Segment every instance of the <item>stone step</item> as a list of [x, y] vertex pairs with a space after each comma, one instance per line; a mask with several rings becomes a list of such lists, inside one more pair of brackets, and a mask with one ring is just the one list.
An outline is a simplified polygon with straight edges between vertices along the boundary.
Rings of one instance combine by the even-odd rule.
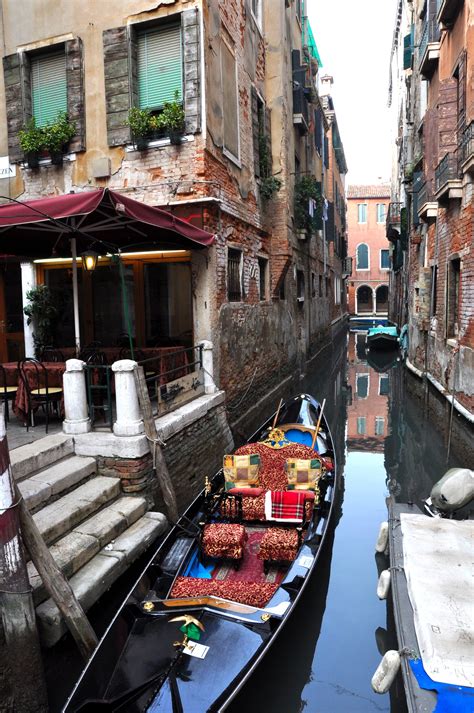
[[74, 453], [74, 443], [72, 437], [59, 433], [50, 435], [20, 447], [13, 449], [10, 453], [10, 457], [13, 476], [16, 481], [20, 481], [60, 460]]
[[120, 478], [97, 476], [62, 497], [58, 500], [40, 510], [33, 517], [44, 540], [49, 544], [56, 542], [62, 535], [74, 529], [77, 525], [111, 501], [117, 499], [121, 492]]
[[[163, 514], [156, 512], [148, 512], [96, 555], [69, 580], [75, 594], [85, 611], [91, 607], [147, 548], [166, 528], [166, 519]], [[39, 605], [36, 610], [37, 618], [42, 644], [47, 647], [53, 646], [68, 629], [58, 609], [52, 600], [48, 599]]]
[[71, 455], [65, 458], [35, 474], [28, 477], [18, 483], [19, 488], [30, 511], [35, 512], [46, 502], [50, 503], [64, 493], [75, 487], [95, 473], [97, 468], [96, 462], [94, 458]]
[[[63, 574], [69, 579], [105, 546], [112, 542], [136, 521], [146, 513], [147, 505], [145, 498], [135, 497], [121, 497], [99, 512], [76, 526], [73, 530], [50, 547], [50, 551]], [[29, 580], [33, 590], [34, 603], [37, 605], [49, 597], [41, 578], [32, 562], [27, 564]]]

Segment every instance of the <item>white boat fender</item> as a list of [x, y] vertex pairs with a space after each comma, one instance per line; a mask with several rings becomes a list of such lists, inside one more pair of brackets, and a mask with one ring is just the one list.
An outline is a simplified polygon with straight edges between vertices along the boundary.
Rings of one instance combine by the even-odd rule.
[[381, 694], [385, 694], [390, 688], [397, 674], [401, 664], [401, 661], [399, 652], [395, 650], [389, 650], [384, 655], [371, 680], [371, 684], [374, 692]]
[[387, 597], [390, 589], [391, 579], [391, 574], [389, 570], [385, 568], [380, 574], [377, 586], [377, 595], [380, 600], [385, 600]]
[[388, 521], [383, 521], [380, 526], [379, 532], [375, 548], [377, 553], [382, 553], [386, 550], [388, 542]]

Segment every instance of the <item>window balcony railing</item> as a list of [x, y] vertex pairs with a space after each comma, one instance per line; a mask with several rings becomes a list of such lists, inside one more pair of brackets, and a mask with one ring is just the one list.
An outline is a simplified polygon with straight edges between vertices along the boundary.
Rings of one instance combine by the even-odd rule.
[[437, 194], [449, 181], [457, 180], [460, 179], [458, 154], [455, 150], [454, 152], [448, 152], [440, 162], [435, 170], [435, 190]]
[[419, 189], [416, 196], [416, 204], [414, 199], [414, 209], [416, 207], [417, 216], [422, 219], [436, 218], [437, 214], [437, 203], [434, 197], [434, 189], [432, 180], [424, 180]]
[[305, 92], [305, 88], [299, 84], [295, 84], [293, 90], [293, 123], [298, 126], [299, 129], [302, 134], [306, 134], [308, 132], [309, 122], [309, 112], [308, 103]]
[[[401, 211], [403, 204], [400, 202], [391, 202], [388, 207], [386, 221], [386, 235], [389, 240], [395, 240], [400, 237], [401, 217]], [[392, 231], [396, 231], [395, 233]]]
[[437, 21], [447, 27], [452, 26], [462, 5], [462, 0], [440, 0], [438, 6]]
[[439, 51], [440, 31], [437, 19], [432, 17], [424, 22], [418, 50], [418, 58], [420, 73], [424, 76], [429, 77], [433, 72], [439, 59]]
[[463, 133], [461, 141], [461, 161], [464, 171], [469, 172], [474, 172], [474, 119], [466, 128]]

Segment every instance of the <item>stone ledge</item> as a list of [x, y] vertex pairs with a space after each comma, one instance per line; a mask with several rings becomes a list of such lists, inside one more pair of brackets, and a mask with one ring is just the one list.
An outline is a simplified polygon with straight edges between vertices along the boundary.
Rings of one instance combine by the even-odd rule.
[[[140, 458], [149, 453], [150, 449], [145, 435], [122, 437], [109, 432], [91, 432], [82, 434], [78, 434], [74, 436], [75, 451], [76, 455], [127, 458]], [[158, 435], [164, 440], [175, 435], [204, 416], [211, 410], [225, 403], [225, 391], [219, 391], [212, 394], [206, 394], [184, 405], [173, 412], [160, 417], [155, 420]]]

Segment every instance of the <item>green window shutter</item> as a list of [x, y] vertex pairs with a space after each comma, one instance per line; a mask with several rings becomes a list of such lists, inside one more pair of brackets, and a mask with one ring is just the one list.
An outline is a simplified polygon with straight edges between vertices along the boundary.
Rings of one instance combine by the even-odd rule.
[[404, 36], [403, 69], [412, 69], [412, 61], [414, 46], [414, 24], [411, 27], [410, 33]]
[[178, 91], [178, 99], [182, 100], [183, 94], [182, 48], [181, 25], [172, 25], [145, 31], [138, 35], [138, 100], [140, 108], [150, 108], [154, 109], [162, 107], [165, 102], [173, 100]]
[[43, 126], [55, 120], [60, 111], [67, 112], [66, 58], [64, 52], [60, 52], [41, 56], [31, 59], [32, 112], [38, 126]]

